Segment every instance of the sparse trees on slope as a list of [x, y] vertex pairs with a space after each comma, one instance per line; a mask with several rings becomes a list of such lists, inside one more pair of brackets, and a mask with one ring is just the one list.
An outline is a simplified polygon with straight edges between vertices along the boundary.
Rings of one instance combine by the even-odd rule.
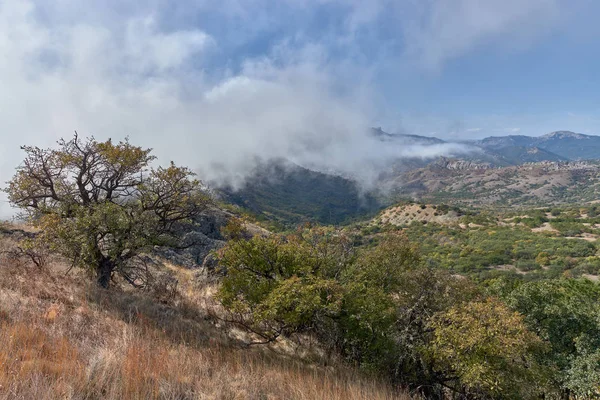
[[154, 246], [181, 246], [178, 225], [193, 218], [205, 208], [209, 200], [201, 190], [201, 185], [190, 170], [173, 164], [168, 167], [151, 168], [150, 164], [154, 159], [151, 150], [132, 145], [128, 140], [115, 144], [110, 139], [101, 143], [93, 138], [82, 139], [76, 134], [70, 141], [60, 140], [56, 149], [42, 149], [31, 146], [22, 146], [27, 156], [5, 190], [12, 205], [20, 208], [41, 231], [38, 239], [68, 258], [76, 265], [88, 269], [95, 274], [98, 284], [105, 288], [109, 287], [112, 275], [117, 273], [134, 286], [144, 285], [147, 272], [138, 262], [140, 253]]
[[[239, 237], [229, 242], [220, 253], [220, 263], [227, 270], [219, 294], [222, 303], [238, 321], [253, 329], [270, 342], [281, 335], [300, 332], [314, 334], [326, 348], [335, 350], [349, 361], [368, 369], [377, 371], [398, 383], [415, 387], [429, 398], [441, 397], [447, 389], [470, 398], [513, 398], [520, 395], [532, 397], [541, 392], [544, 381], [534, 355], [542, 341], [525, 327], [522, 317], [497, 300], [487, 300], [470, 281], [424, 266], [420, 261], [417, 249], [400, 234], [385, 235], [378, 247], [351, 252], [342, 233], [319, 228], [299, 232], [293, 235], [276, 235], [246, 239]], [[515, 391], [510, 385], [513, 379], [522, 386]]]

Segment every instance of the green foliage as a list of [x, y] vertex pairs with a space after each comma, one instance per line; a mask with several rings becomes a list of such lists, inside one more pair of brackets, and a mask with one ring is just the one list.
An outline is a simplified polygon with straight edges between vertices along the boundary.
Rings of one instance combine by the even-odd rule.
[[[264, 342], [272, 341], [279, 336], [297, 333], [310, 333], [316, 336], [326, 348], [365, 368], [385, 374], [396, 382], [417, 387], [427, 396], [440, 396], [451, 381], [456, 392], [512, 398], [514, 393], [524, 394], [537, 393], [543, 382], [534, 380], [543, 377], [533, 359], [541, 342], [535, 335], [523, 327], [521, 317], [497, 301], [483, 301], [480, 292], [469, 280], [452, 276], [448, 272], [424, 266], [415, 247], [401, 234], [387, 233], [376, 247], [352, 250], [351, 241], [338, 231], [322, 228], [300, 230], [294, 234], [231, 240], [219, 253], [220, 262], [226, 273], [219, 291], [219, 298], [235, 322], [241, 323], [261, 336]], [[513, 377], [527, 389], [516, 391], [510, 388], [509, 382]], [[452, 352], [456, 352], [468, 364], [454, 365]], [[469, 356], [469, 346], [461, 347], [460, 343], [472, 343], [476, 352]], [[491, 364], [484, 363], [489, 356], [494, 358]], [[476, 336], [471, 336], [471, 328], [477, 329]], [[445, 321], [454, 319], [450, 326]]]
[[561, 235], [566, 236], [577, 236], [588, 230], [585, 226], [580, 223], [573, 221], [555, 221], [551, 222], [552, 229], [553, 228], [559, 231]]
[[535, 261], [530, 259], [526, 259], [522, 260], [517, 260], [515, 264], [515, 267], [520, 271], [526, 272], [531, 271], [538, 270], [540, 269], [540, 265]]
[[544, 372], [535, 359], [535, 355], [543, 350], [542, 341], [525, 327], [522, 315], [512, 311], [499, 300], [490, 298], [484, 301], [463, 303], [437, 315], [432, 319], [430, 326], [434, 333], [434, 337], [428, 349], [436, 363], [436, 368], [454, 373], [469, 395], [474, 397], [509, 398], [518, 399], [539, 397], [544, 388]]
[[359, 187], [353, 181], [340, 177], [309, 170], [296, 165], [276, 162], [272, 164], [259, 166], [253, 175], [242, 188], [236, 190], [230, 189], [222, 189], [228, 201], [238, 205], [251, 212], [268, 220], [275, 220], [288, 227], [300, 223], [311, 221], [326, 224], [342, 224], [349, 223], [356, 219], [375, 214], [381, 207], [380, 201], [374, 195], [362, 193]]
[[536, 215], [538, 216], [522, 218], [519, 219], [520, 223], [521, 223], [530, 228], [536, 228], [549, 221], [548, 220], [545, 216], [546, 215]]
[[272, 235], [268, 237], [256, 236], [247, 240], [240, 238], [232, 240], [219, 254], [220, 264], [228, 272], [219, 291], [219, 297], [224, 306], [234, 312], [240, 317], [237, 321], [255, 330], [268, 340], [273, 340], [280, 335], [303, 331], [310, 331], [316, 328], [315, 321], [330, 316], [339, 311], [341, 303], [341, 285], [334, 278], [354, 257], [346, 238], [334, 235], [332, 231], [324, 229], [315, 229], [306, 231], [300, 231], [292, 235]]
[[566, 388], [572, 393], [574, 393], [582, 398], [600, 398], [600, 348], [594, 345], [598, 341], [584, 336], [576, 339], [575, 343], [577, 356], [574, 357], [567, 371], [564, 379]]
[[140, 253], [156, 245], [175, 246], [179, 238], [177, 226], [189, 220], [205, 208], [209, 198], [200, 191], [200, 184], [189, 169], [172, 164], [166, 168], [149, 169], [149, 163], [155, 158], [150, 155], [151, 150], [131, 145], [127, 140], [116, 144], [111, 141], [99, 142], [92, 138], [83, 141], [77, 135], [70, 141], [61, 140], [57, 149], [41, 149], [36, 147], [24, 146], [26, 157], [6, 189], [9, 199], [13, 205], [22, 209], [33, 224], [42, 230], [37, 240], [70, 259], [73, 265], [88, 269], [96, 275], [100, 286], [108, 287], [114, 271], [134, 286], [142, 286], [147, 282], [148, 270], [138, 257]]
[[457, 272], [482, 277], [496, 266], [513, 265], [525, 272], [534, 272], [542, 276], [556, 273], [549, 270], [540, 270], [538, 266], [555, 265], [559, 273], [585, 263], [590, 264], [597, 250], [594, 243], [582, 240], [575, 240], [541, 234], [519, 226], [486, 226], [479, 228], [462, 229], [455, 226], [446, 226], [435, 224], [415, 224], [410, 226], [405, 231], [408, 238], [419, 245], [424, 258], [436, 265]]
[[518, 287], [506, 297], [510, 305], [525, 316], [525, 321], [530, 328], [550, 344], [550, 351], [547, 361], [558, 369], [553, 379], [564, 389], [581, 396], [588, 396], [593, 387], [595, 396], [600, 396], [597, 377], [600, 373], [600, 363], [597, 362], [600, 348], [600, 286], [589, 280], [553, 280], [529, 282]]

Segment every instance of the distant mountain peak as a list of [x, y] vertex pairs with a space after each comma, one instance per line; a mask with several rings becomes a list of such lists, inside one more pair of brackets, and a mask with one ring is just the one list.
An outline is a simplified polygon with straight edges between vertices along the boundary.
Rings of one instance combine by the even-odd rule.
[[428, 136], [424, 136], [412, 134], [402, 133], [393, 133], [393, 134], [383, 131], [381, 127], [379, 127], [370, 129], [371, 135], [372, 135], [380, 140], [385, 141], [394, 141], [401, 140], [409, 144], [427, 145], [438, 144], [442, 144], [447, 142], [436, 137]]
[[569, 138], [578, 139], [588, 139], [591, 137], [590, 136], [570, 131], [555, 131], [542, 136], [540, 136], [540, 138], [545, 139], [565, 139]]

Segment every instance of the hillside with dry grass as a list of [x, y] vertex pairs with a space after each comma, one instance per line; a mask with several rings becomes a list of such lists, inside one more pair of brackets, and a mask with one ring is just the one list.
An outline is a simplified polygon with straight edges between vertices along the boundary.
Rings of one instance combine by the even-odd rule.
[[372, 223], [376, 225], [384, 225], [388, 224], [396, 226], [400, 226], [409, 225], [413, 222], [429, 223], [448, 224], [457, 223], [461, 215], [459, 210], [450, 210], [448, 206], [440, 206], [432, 204], [422, 204], [410, 203], [391, 206], [382, 211], [377, 217], [373, 219]]
[[53, 255], [48, 256], [38, 268], [27, 255], [18, 249], [18, 241], [28, 232], [9, 226], [0, 239], [0, 399], [366, 399], [409, 399], [408, 395], [321, 354], [303, 344], [279, 342], [272, 346], [247, 346], [242, 338], [249, 334], [219, 320], [218, 309], [211, 300], [212, 287], [197, 271], [164, 262], [156, 269], [162, 280], [152, 290], [140, 291], [117, 285], [108, 290], [98, 288], [79, 270], [68, 271], [68, 263]]

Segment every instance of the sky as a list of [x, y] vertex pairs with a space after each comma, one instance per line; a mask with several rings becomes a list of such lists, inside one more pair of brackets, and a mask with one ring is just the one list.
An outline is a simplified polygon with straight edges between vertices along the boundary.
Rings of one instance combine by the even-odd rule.
[[241, 181], [256, 160], [281, 156], [303, 165], [357, 175], [367, 182], [374, 172], [360, 165], [384, 164], [391, 157], [411, 155], [450, 155], [461, 150], [454, 145], [433, 148], [383, 147], [364, 136], [365, 127], [381, 127], [388, 132], [430, 135], [456, 140], [511, 134], [540, 135], [560, 129], [600, 135], [600, 23], [600, 3], [593, 0], [245, 0], [130, 0], [0, 0], [0, 180], [7, 181], [20, 161], [19, 145], [52, 146], [59, 137], [69, 137], [74, 130], [100, 139], [129, 137], [133, 143], [152, 148], [159, 158], [189, 165], [208, 179]]

